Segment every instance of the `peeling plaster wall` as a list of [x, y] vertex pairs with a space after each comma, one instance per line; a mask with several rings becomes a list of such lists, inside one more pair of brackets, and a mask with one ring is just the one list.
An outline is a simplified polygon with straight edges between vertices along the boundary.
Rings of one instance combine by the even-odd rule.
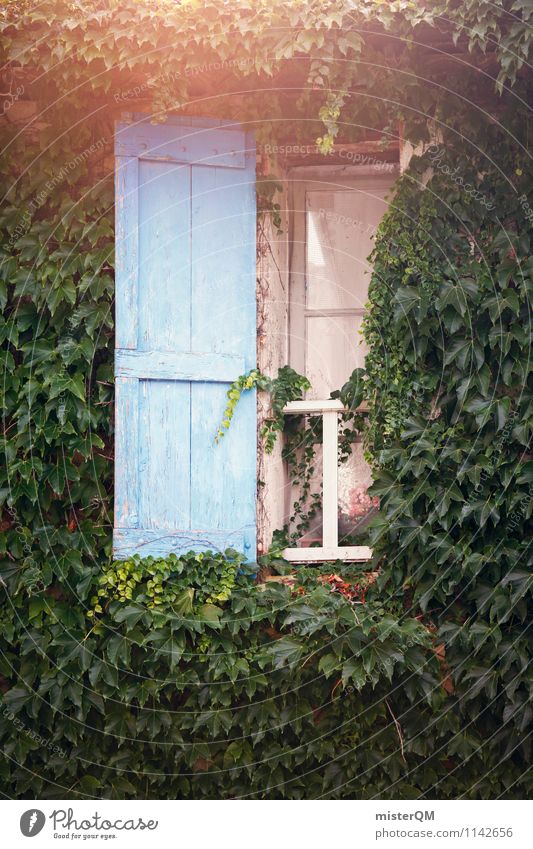
[[[271, 376], [276, 376], [279, 368], [288, 363], [289, 214], [288, 205], [288, 185], [286, 172], [279, 165], [276, 169], [277, 178], [283, 185], [283, 193], [275, 201], [281, 204], [282, 235], [278, 235], [270, 220], [262, 221], [258, 224], [257, 304], [258, 326], [257, 356], [259, 370]], [[264, 553], [271, 543], [273, 531], [282, 527], [286, 519], [284, 505], [285, 501], [286, 473], [281, 455], [282, 446], [281, 439], [277, 440], [272, 454], [266, 454], [260, 437], [258, 435], [258, 509], [257, 513], [258, 529], [258, 555]], [[269, 414], [269, 398], [263, 393], [258, 393], [258, 431]]]
[[[434, 121], [429, 121], [429, 126], [430, 140], [426, 142], [419, 142], [415, 147], [410, 141], [404, 137], [402, 124], [400, 124], [399, 139], [399, 155], [400, 173], [402, 174], [408, 169], [412, 156], [422, 156], [427, 150], [431, 146], [435, 144], [442, 144], [442, 133], [436, 125]], [[423, 177], [422, 184], [425, 186], [432, 174], [432, 169], [428, 168]]]

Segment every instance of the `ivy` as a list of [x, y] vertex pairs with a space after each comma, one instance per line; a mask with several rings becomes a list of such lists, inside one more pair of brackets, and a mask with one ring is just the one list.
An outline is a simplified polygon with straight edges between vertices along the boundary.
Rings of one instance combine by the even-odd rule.
[[[491, 165], [482, 152], [467, 160], [452, 126], [437, 152], [434, 146], [417, 158], [399, 184], [393, 206], [384, 219], [373, 255], [374, 271], [370, 287], [371, 308], [365, 323], [365, 334], [372, 351], [367, 359], [366, 385], [371, 406], [369, 442], [373, 450], [374, 484], [370, 492], [381, 497], [381, 511], [371, 532], [375, 558], [383, 560], [379, 586], [384, 598], [400, 600], [407, 612], [431, 617], [454, 673], [454, 705], [461, 722], [474, 728], [500, 756], [524, 764], [529, 756], [528, 724], [531, 718], [531, 683], [523, 661], [531, 646], [528, 624], [531, 616], [531, 546], [529, 530], [533, 508], [530, 447], [533, 427], [531, 345], [532, 230], [519, 197], [532, 186], [516, 150], [506, 144], [504, 130], [492, 128], [489, 148], [499, 152], [498, 161]], [[518, 183], [513, 193], [506, 188], [510, 172]], [[426, 175], [425, 191], [418, 189], [422, 174]], [[520, 139], [520, 120], [512, 126]]]
[[302, 393], [311, 388], [308, 380], [288, 366], [284, 366], [279, 369], [276, 379], [262, 374], [258, 369], [253, 369], [246, 374], [238, 377], [231, 385], [227, 393], [228, 402], [219, 428], [215, 438], [218, 443], [229, 427], [242, 392], [256, 388], [269, 394], [270, 398], [270, 409], [271, 413], [263, 425], [261, 431], [261, 436], [264, 440], [264, 448], [267, 453], [271, 453], [274, 447], [277, 435], [284, 430], [285, 426], [284, 408], [290, 401], [302, 399]]
[[209, 552], [190, 553], [179, 558], [173, 554], [165, 558], [140, 558], [137, 554], [129, 560], [114, 562], [103, 572], [98, 582], [99, 586], [97, 594], [90, 600], [95, 608], [87, 613], [92, 618], [103, 611], [103, 606], [115, 601], [123, 603], [131, 601], [150, 609], [160, 606], [182, 614], [194, 611], [199, 603], [213, 605], [227, 600], [230, 596], [239, 574], [245, 574], [244, 556], [229, 548], [225, 553], [216, 554]]
[[[176, 4], [173, 0], [130, 2], [90, 0], [44, 0], [37, 9], [19, 0], [7, 0], [0, 13], [5, 67], [15, 73], [23, 63], [30, 79], [46, 73], [47, 85], [79, 108], [91, 95], [98, 100], [109, 100], [127, 109], [138, 100], [153, 100], [155, 120], [163, 120], [168, 111], [185, 108], [205, 91], [205, 83], [217, 75], [217, 89], [238, 94], [229, 108], [238, 120], [245, 110], [251, 119], [264, 122], [259, 134], [268, 141], [276, 134], [305, 137], [297, 126], [275, 128], [264, 121], [264, 115], [282, 115], [288, 107], [302, 115], [313, 116], [322, 149], [328, 152], [349, 109], [351, 114], [366, 115], [364, 126], [383, 126], [375, 117], [397, 118], [397, 105], [406, 91], [413, 95], [412, 106], [405, 115], [424, 134], [424, 121], [416, 118], [416, 111], [437, 97], [430, 83], [440, 75], [432, 71], [436, 32], [439, 50], [472, 54], [472, 71], [463, 61], [447, 73], [449, 83], [460, 74], [459, 91], [477, 83], [476, 63], [488, 65], [500, 94], [517, 83], [530, 55], [531, 5], [525, 0], [494, 4], [481, 0], [468, 3], [428, 0], [414, 4], [403, 0], [383, 4], [382, 0], [330, 0], [314, 5], [305, 0], [264, 4], [230, 0], [222, 8], [213, 0], [202, 3], [202, 15], [196, 2]], [[297, 70], [298, 84], [292, 95], [274, 84], [290, 66]], [[227, 97], [210, 99], [211, 114], [228, 108]], [[372, 91], [383, 91], [384, 82], [388, 86], [387, 101], [372, 98]], [[370, 97], [358, 95], [363, 74]], [[245, 82], [251, 82], [252, 97], [241, 97]], [[390, 62], [390, 68], [382, 62], [384, 54]], [[375, 34], [382, 38], [376, 48]]]
[[[178, 576], [180, 597], [149, 608], [136, 593], [122, 601], [114, 598], [118, 583], [106, 581], [110, 597], [106, 609], [89, 628], [75, 596], [50, 594], [35, 596], [28, 612], [23, 592], [10, 597], [7, 607], [17, 613], [0, 665], [6, 688], [0, 715], [0, 734], [4, 751], [3, 788], [9, 795], [72, 798], [134, 798], [141, 792], [147, 798], [179, 796], [196, 798], [231, 797], [286, 798], [371, 796], [411, 797], [410, 771], [416, 768], [418, 788], [429, 790], [447, 755], [437, 749], [451, 731], [441, 726], [430, 739], [426, 733], [432, 709], [443, 701], [442, 674], [431, 632], [414, 618], [401, 621], [377, 600], [362, 602], [360, 586], [366, 578], [354, 574], [344, 582], [313, 569], [302, 569], [293, 578], [254, 583], [254, 570], [237, 575], [227, 599], [190, 601], [197, 589], [205, 592], [202, 575], [192, 556], [166, 563], [166, 574]], [[162, 562], [136, 560], [132, 569], [146, 587], [146, 576], [161, 573]], [[30, 663], [18, 657], [27, 653], [26, 618], [34, 635]], [[35, 740], [41, 735], [61, 750], [54, 758]], [[219, 586], [224, 568], [222, 558], [212, 564]], [[463, 778], [451, 780], [446, 792], [453, 796]], [[107, 572], [123, 581], [120, 564]], [[187, 588], [186, 575], [191, 567], [196, 576]], [[474, 757], [469, 773], [481, 767]], [[396, 722], [402, 730], [402, 755]]]
[[[38, 5], [18, 1], [1, 4], [3, 90], [2, 171], [10, 177], [0, 217], [0, 346], [2, 361], [1, 577], [0, 714], [2, 792], [15, 798], [317, 798], [493, 798], [526, 796], [531, 694], [527, 670], [531, 608], [531, 371], [530, 366], [531, 228], [525, 104], [530, 100], [530, 2], [381, 2], [201, 3], [44, 0]], [[238, 120], [255, 127], [259, 143], [293, 144], [316, 137], [326, 153], [335, 141], [358, 141], [371, 129], [395, 140], [400, 117], [408, 140], [428, 139], [428, 115], [442, 142], [411, 162], [377, 238], [366, 335], [370, 350], [365, 368], [336, 393], [347, 409], [340, 453], [347, 453], [354, 432], [363, 433], [381, 507], [371, 532], [376, 562], [362, 575], [339, 563], [333, 576], [302, 567], [296, 575], [272, 553], [265, 563], [275, 580], [258, 581], [256, 570], [233, 553], [111, 563], [113, 452], [113, 122], [117, 112], [145, 108], [148, 99], [156, 121], [175, 111]], [[285, 428], [285, 456], [299, 481], [307, 478], [320, 437], [318, 420], [283, 422], [282, 407], [306, 386], [288, 371], [274, 379], [255, 374], [252, 384], [272, 395], [272, 418], [264, 435], [267, 449]], [[259, 208], [281, 230], [276, 179], [266, 175], [259, 185]], [[301, 530], [320, 495], [310, 491], [289, 533]], [[19, 106], [37, 109], [27, 133], [12, 120]], [[461, 60], [439, 69], [435, 57], [456, 51]], [[370, 408], [367, 420], [356, 413], [363, 391]]]
[[[287, 365], [279, 369], [277, 378], [269, 377], [254, 369], [236, 379], [227, 392], [228, 403], [215, 439], [218, 443], [230, 425], [242, 392], [256, 388], [269, 394], [271, 413], [262, 426], [261, 433], [266, 453], [271, 453], [278, 435], [283, 434], [282, 458], [287, 464], [289, 478], [297, 490], [297, 497], [292, 506], [293, 511], [285, 527], [274, 532], [272, 551], [277, 552], [300, 541], [321, 508], [322, 500], [321, 492], [312, 492], [313, 477], [316, 459], [316, 446], [322, 443], [322, 421], [320, 416], [296, 415], [285, 416], [284, 409], [290, 401], [301, 400], [303, 392], [311, 389], [310, 382]], [[339, 442], [339, 460], [344, 463], [350, 456], [355, 438], [366, 431], [366, 420], [358, 410], [364, 396], [364, 369], [355, 369], [341, 390], [331, 393], [332, 398], [341, 400], [345, 408], [341, 418], [341, 428]]]

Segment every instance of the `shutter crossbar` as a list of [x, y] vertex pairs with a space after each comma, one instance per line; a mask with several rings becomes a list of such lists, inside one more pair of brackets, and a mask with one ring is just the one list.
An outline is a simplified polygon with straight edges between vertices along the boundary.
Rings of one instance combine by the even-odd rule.
[[245, 359], [237, 355], [201, 352], [145, 351], [139, 350], [115, 349], [115, 376], [126, 377], [144, 379], [222, 382], [232, 383], [245, 370]]

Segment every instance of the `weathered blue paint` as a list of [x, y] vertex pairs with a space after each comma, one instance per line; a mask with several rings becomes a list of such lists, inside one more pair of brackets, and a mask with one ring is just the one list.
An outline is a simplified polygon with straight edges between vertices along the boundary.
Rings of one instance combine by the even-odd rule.
[[163, 532], [151, 529], [133, 529], [115, 528], [115, 549], [119, 558], [126, 558], [136, 553], [146, 556], [153, 556], [164, 557], [171, 553], [178, 554], [193, 550], [205, 550], [209, 549], [223, 551], [227, 548], [245, 551], [245, 534], [240, 532], [214, 531], [207, 533], [200, 531], [176, 531], [170, 535]]
[[181, 380], [196, 380], [229, 382], [233, 380], [236, 372], [240, 375], [244, 370], [244, 358], [240, 356], [221, 354], [190, 352], [117, 350], [115, 357], [115, 376], [158, 379]]
[[254, 393], [248, 393], [241, 401], [229, 431], [217, 446], [214, 438], [224, 410], [229, 383], [256, 363], [255, 238], [255, 147], [252, 135], [231, 124], [186, 118], [153, 127], [147, 121], [117, 125], [116, 140], [117, 165], [116, 358], [116, 444], [114, 553], [119, 558], [138, 552], [144, 555], [235, 547], [254, 559], [256, 546], [256, 418]]
[[241, 130], [225, 128], [224, 134], [212, 133], [214, 129], [183, 124], [179, 136], [169, 134], [167, 125], [154, 125], [142, 123], [136, 127], [135, 138], [125, 133], [117, 137], [116, 154], [120, 156], [133, 156], [154, 161], [176, 161], [187, 163], [239, 168], [245, 168], [245, 151], [242, 144], [243, 134]]

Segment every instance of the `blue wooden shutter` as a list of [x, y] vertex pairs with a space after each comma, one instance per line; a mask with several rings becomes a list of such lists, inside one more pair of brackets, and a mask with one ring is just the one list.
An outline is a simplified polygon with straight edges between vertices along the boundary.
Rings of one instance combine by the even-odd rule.
[[115, 364], [116, 394], [115, 503], [114, 556], [122, 558], [135, 554], [159, 556], [193, 550], [236, 548], [254, 559], [256, 543], [256, 413], [254, 392], [243, 395], [228, 433], [218, 445], [213, 441], [225, 407], [227, 387], [235, 378], [256, 365], [255, 232], [255, 147], [252, 135], [233, 125], [189, 119], [171, 119], [167, 124], [154, 126], [147, 122], [116, 125], [116, 341]]

